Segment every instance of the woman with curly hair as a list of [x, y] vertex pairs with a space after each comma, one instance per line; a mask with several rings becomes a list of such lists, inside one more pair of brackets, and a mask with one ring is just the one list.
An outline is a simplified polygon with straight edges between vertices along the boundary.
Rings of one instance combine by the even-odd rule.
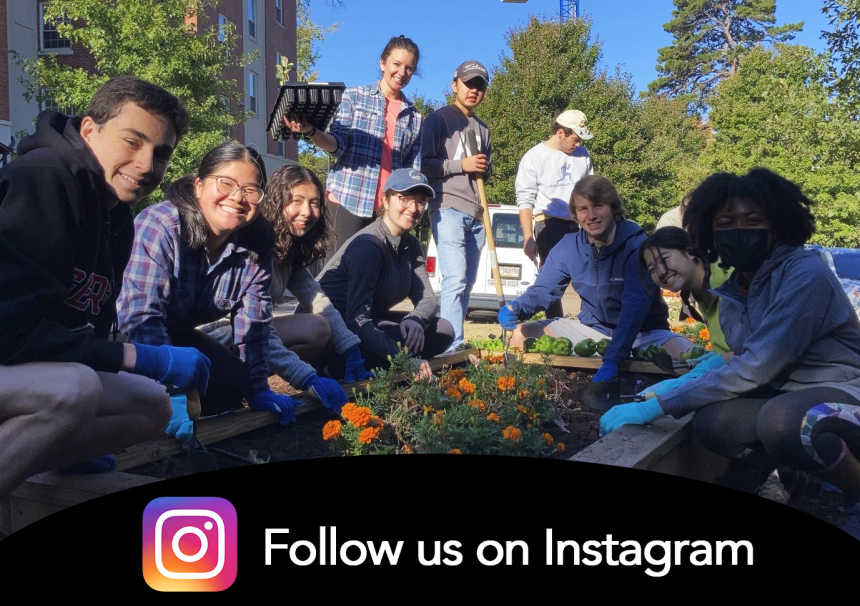
[[816, 230], [810, 202], [797, 185], [766, 169], [757, 168], [742, 176], [721, 172], [706, 179], [693, 193], [685, 218], [692, 245], [710, 263], [718, 260], [735, 271], [715, 293], [720, 297], [720, 323], [733, 356], [714, 356], [702, 363], [709, 369], [692, 380], [683, 377], [658, 385], [657, 395], [645, 401], [613, 407], [601, 420], [601, 431], [605, 434], [624, 424], [646, 424], [667, 413], [679, 418], [694, 411], [693, 429], [704, 447], [730, 458], [741, 459], [760, 473], [759, 481], [778, 465], [781, 481], [798, 471], [813, 472], [842, 489], [849, 501], [860, 498], [860, 350], [860, 322], [835, 274], [824, 264], [818, 254], [802, 247]]
[[[322, 201], [323, 186], [314, 172], [300, 165], [286, 165], [275, 170], [269, 178], [260, 211], [274, 229], [274, 242], [272, 280], [269, 292], [273, 302], [277, 302], [287, 289], [297, 299], [301, 307], [300, 313], [274, 316], [269, 337], [269, 366], [273, 372], [298, 389], [313, 389], [325, 403], [327, 397], [339, 402], [334, 408], [338, 410], [348, 398], [336, 381], [318, 376], [314, 368], [304, 360], [315, 360], [333, 347], [346, 361], [345, 381], [352, 382], [366, 379], [372, 376], [365, 369], [359, 346], [360, 340], [353, 332], [347, 329], [340, 315], [323, 292], [308, 267], [323, 258], [333, 238], [325, 205]], [[230, 342], [232, 338], [230, 326], [221, 326], [209, 333], [221, 342]]]

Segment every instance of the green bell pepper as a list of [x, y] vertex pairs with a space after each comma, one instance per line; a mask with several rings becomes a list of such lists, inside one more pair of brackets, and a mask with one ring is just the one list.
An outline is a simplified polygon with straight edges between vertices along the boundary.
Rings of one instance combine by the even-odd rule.
[[558, 337], [552, 344], [552, 353], [556, 355], [560, 355], [567, 356], [571, 355], [573, 347], [572, 341], [570, 339], [563, 337]]

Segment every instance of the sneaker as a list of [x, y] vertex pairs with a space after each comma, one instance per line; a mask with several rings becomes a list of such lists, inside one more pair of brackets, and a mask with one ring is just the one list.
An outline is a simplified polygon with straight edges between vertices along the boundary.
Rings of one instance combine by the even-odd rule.
[[790, 494], [781, 481], [777, 470], [774, 470], [768, 477], [765, 482], [756, 489], [755, 494], [759, 496], [782, 504], [786, 504], [790, 498]]

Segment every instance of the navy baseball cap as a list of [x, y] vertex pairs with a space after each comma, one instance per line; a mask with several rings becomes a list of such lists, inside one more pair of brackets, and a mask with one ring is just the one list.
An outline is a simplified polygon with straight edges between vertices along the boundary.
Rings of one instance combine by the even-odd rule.
[[488, 70], [480, 62], [473, 60], [468, 60], [459, 65], [454, 74], [454, 80], [460, 78], [463, 82], [467, 82], [475, 78], [479, 78], [487, 85], [489, 81], [489, 77]]
[[413, 168], [401, 168], [392, 172], [385, 182], [383, 191], [393, 190], [399, 193], [412, 192], [418, 190], [432, 200], [435, 195], [435, 191], [429, 184], [428, 180], [420, 171]]

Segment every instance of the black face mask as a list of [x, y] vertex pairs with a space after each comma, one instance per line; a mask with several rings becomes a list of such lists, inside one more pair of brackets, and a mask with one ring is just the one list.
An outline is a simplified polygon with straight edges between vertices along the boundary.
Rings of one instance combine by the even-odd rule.
[[755, 270], [766, 260], [770, 253], [768, 242], [770, 230], [766, 229], [729, 229], [714, 231], [714, 243], [722, 263], [743, 272]]

